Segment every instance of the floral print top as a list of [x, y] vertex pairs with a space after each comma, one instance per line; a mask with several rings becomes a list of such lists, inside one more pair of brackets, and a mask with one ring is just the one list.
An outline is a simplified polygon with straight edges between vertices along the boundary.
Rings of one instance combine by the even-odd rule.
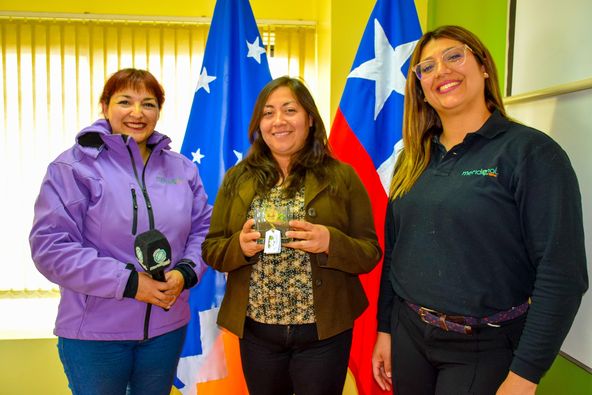
[[[282, 247], [280, 254], [266, 254], [262, 252], [259, 260], [253, 267], [250, 282], [249, 302], [247, 310], [247, 316], [258, 322], [285, 325], [315, 323], [315, 318], [313, 304], [312, 280], [310, 258], [309, 254], [303, 251], [290, 248]], [[294, 198], [284, 198], [282, 186], [275, 186], [269, 193], [262, 197], [257, 196], [253, 199], [248, 214], [250, 218], [254, 218], [255, 210], [264, 207], [289, 207], [290, 217], [296, 219], [301, 219], [305, 217], [304, 201], [304, 186], [299, 190]]]

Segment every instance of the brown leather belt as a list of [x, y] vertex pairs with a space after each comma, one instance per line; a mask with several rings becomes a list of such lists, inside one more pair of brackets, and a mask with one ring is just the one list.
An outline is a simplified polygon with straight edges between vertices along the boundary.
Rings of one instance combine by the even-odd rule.
[[530, 305], [528, 301], [520, 305], [507, 310], [499, 312], [487, 317], [479, 318], [464, 316], [458, 316], [448, 315], [405, 301], [405, 302], [412, 310], [416, 312], [425, 323], [438, 327], [446, 331], [451, 331], [471, 335], [473, 332], [473, 327], [489, 325], [494, 327], [498, 324], [518, 317], [524, 314]]

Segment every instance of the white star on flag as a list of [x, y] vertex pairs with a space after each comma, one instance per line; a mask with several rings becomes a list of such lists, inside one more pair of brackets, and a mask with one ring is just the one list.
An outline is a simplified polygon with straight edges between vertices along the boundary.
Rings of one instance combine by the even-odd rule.
[[210, 93], [209, 83], [215, 80], [217, 78], [214, 76], [209, 76], [208, 77], [206, 68], [204, 67], [199, 77], [196, 89], [196, 93], [200, 88], [202, 88], [208, 93]]
[[376, 18], [374, 21], [374, 42], [375, 58], [365, 62], [350, 72], [347, 78], [360, 78], [375, 81], [375, 98], [374, 121], [382, 109], [386, 101], [394, 90], [404, 96], [404, 91], [406, 79], [401, 69], [404, 64], [410, 56], [418, 40], [402, 44], [393, 49], [382, 27]]
[[243, 153], [239, 151], [235, 150], [233, 150], [233, 152], [237, 158], [237, 160], [235, 164], [235, 165], [239, 163], [243, 158]]
[[191, 153], [193, 158], [192, 161], [197, 163], [200, 164], [201, 164], [201, 158], [202, 160], [205, 156], [206, 155], [202, 155], [200, 151], [200, 149], [199, 147], [196, 151]]
[[259, 37], [256, 37], [256, 38], [253, 43], [249, 43], [248, 39], [247, 41], [246, 39], [246, 43], [248, 47], [248, 52], [247, 57], [251, 57], [252, 58], [260, 64], [261, 62], [261, 54], [265, 53], [265, 48], [261, 47], [259, 41]]

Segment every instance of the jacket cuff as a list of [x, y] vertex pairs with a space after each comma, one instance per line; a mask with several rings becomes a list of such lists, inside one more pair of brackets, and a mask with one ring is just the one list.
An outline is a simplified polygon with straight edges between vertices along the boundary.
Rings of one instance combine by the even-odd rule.
[[188, 259], [181, 259], [177, 264], [173, 270], [179, 271], [183, 277], [184, 281], [184, 289], [190, 289], [198, 283], [198, 277], [193, 268], [196, 266], [194, 262]]
[[130, 276], [129, 277], [125, 288], [123, 293], [123, 297], [130, 298], [135, 298], [136, 295], [138, 290], [138, 274], [133, 265], [128, 265], [128, 267], [127, 268], [131, 270]]

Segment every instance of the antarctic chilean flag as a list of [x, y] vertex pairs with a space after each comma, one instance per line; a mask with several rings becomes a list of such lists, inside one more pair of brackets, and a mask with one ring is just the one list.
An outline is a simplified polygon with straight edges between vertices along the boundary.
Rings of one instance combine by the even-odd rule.
[[[248, 127], [256, 98], [260, 91], [271, 79], [266, 53], [253, 13], [248, 0], [217, 0], [209, 32], [204, 55], [181, 152], [196, 163], [210, 201], [213, 205], [219, 187], [226, 171], [239, 162], [249, 149]], [[190, 294], [191, 319], [178, 367], [175, 387], [184, 395], [217, 395], [227, 394], [238, 395], [247, 394], [240, 363], [240, 358], [236, 336], [221, 331], [216, 324], [216, 317], [224, 294], [225, 278], [224, 274], [209, 269]]]
[[[342, 98], [332, 126], [329, 141], [335, 155], [355, 168], [367, 189], [372, 201], [375, 223], [381, 244], [383, 245], [384, 218], [386, 209], [388, 189], [397, 153], [402, 146], [402, 123], [405, 85], [410, 56], [421, 34], [421, 30], [413, 0], [378, 0], [369, 19], [350, 73], [347, 80]], [[371, 274], [360, 277], [371, 305], [356, 322], [349, 366], [355, 378], [359, 394], [366, 395], [383, 393], [372, 378], [371, 357], [376, 331], [376, 307], [381, 269], [379, 265]]]

